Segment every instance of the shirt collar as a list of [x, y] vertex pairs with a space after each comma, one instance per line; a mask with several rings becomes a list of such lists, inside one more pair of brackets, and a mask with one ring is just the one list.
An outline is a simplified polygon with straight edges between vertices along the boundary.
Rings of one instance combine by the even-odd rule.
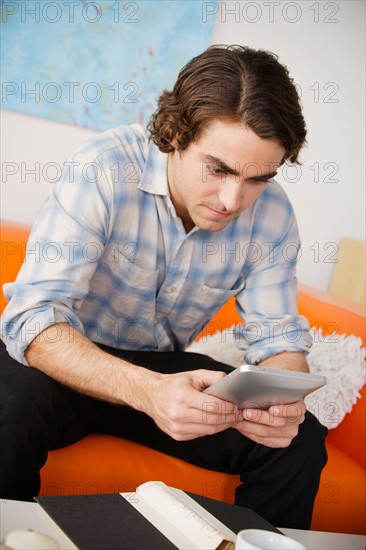
[[138, 186], [139, 189], [149, 193], [166, 196], [169, 196], [169, 192], [167, 176], [167, 165], [168, 153], [162, 153], [156, 145], [150, 140], [147, 154], [141, 177]]
[[[169, 213], [173, 218], [178, 219], [183, 231], [184, 231], [182, 222], [176, 213], [176, 211], [171, 199], [167, 175], [167, 169], [168, 153], [162, 153], [156, 145], [150, 140], [143, 170], [138, 186], [139, 189], [145, 192], [166, 197], [166, 202]], [[190, 235], [198, 231], [199, 227], [194, 227], [186, 236]]]

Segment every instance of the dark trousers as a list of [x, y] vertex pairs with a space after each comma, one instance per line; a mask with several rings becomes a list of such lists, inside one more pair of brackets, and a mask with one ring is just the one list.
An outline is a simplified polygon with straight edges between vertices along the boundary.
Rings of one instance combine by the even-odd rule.
[[[174, 440], [159, 429], [150, 417], [126, 406], [117, 406], [74, 392], [34, 368], [22, 366], [10, 357], [1, 341], [1, 474], [0, 497], [18, 500], [33, 500], [40, 490], [40, 470], [46, 461], [48, 451], [70, 445], [90, 433], [106, 433], [132, 440], [207, 469], [240, 475], [242, 483], [236, 490], [235, 503], [253, 510], [276, 526], [307, 529], [310, 525], [314, 499], [318, 489], [320, 473], [326, 462], [325, 438], [327, 431], [312, 414], [307, 413], [298, 435], [286, 449], [274, 449], [254, 443], [234, 429], [188, 441], [179, 442]], [[204, 368], [229, 372], [232, 368], [203, 355], [183, 352], [128, 352], [100, 346], [106, 351], [152, 370], [168, 373]]]

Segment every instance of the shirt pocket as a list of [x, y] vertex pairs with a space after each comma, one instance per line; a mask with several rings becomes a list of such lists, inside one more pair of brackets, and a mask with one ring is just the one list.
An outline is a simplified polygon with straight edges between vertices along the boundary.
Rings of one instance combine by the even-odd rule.
[[224, 304], [231, 298], [237, 295], [244, 287], [245, 282], [241, 282], [236, 289], [224, 289], [211, 287], [204, 283], [199, 286], [195, 294], [195, 297], [185, 315], [184, 323], [187, 324], [194, 322], [199, 324], [198, 331], [203, 329], [205, 325], [209, 322]]
[[105, 314], [107, 309], [110, 316], [119, 319], [124, 319], [129, 322], [135, 322], [142, 319], [144, 323], [154, 315], [156, 298], [158, 275], [158, 270], [150, 270], [139, 267], [136, 263], [129, 261], [123, 254], [119, 253], [117, 257], [110, 255], [100, 265], [91, 283], [90, 292], [90, 297], [97, 297], [103, 304]]

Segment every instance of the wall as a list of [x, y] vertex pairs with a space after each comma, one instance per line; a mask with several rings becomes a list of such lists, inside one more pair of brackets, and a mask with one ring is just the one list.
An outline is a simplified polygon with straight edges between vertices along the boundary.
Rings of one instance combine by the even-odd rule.
[[28, 223], [33, 223], [38, 210], [48, 193], [50, 185], [57, 175], [67, 157], [88, 138], [97, 133], [95, 132], [74, 126], [70, 126], [38, 118], [3, 110], [1, 114], [1, 155], [2, 159], [1, 212], [2, 218]]
[[[365, 35], [364, 31], [365, 3], [356, 1], [320, 2], [265, 2], [244, 2], [223, 1], [217, 13], [212, 42], [232, 44], [238, 43], [275, 52], [290, 71], [299, 88], [308, 129], [308, 145], [301, 155], [302, 166], [297, 169], [285, 169], [282, 177], [277, 178], [284, 186], [295, 208], [299, 224], [302, 241], [302, 256], [299, 262], [298, 274], [301, 281], [323, 290], [328, 288], [340, 238], [344, 235], [365, 241], [365, 218], [364, 214], [365, 196], [365, 110], [364, 105], [365, 83]], [[211, 3], [207, 3], [206, 12], [214, 9]]]
[[[365, 202], [364, 179], [365, 122], [364, 101], [364, 3], [356, 1], [318, 2], [268, 2], [222, 1], [220, 5], [215, 2], [202, 2], [202, 20], [216, 19], [211, 43], [238, 43], [273, 51], [279, 55], [280, 61], [288, 66], [301, 94], [308, 130], [308, 145], [301, 156], [302, 166], [297, 168], [286, 168], [279, 177], [294, 204], [298, 219], [303, 244], [298, 273], [300, 281], [323, 290], [328, 288], [340, 238], [346, 236], [364, 240], [364, 206]], [[2, 197], [1, 217], [31, 223], [48, 191], [50, 183], [57, 175], [57, 168], [74, 149], [95, 132], [22, 115], [8, 111], [2, 111], [1, 127], [2, 147]], [[36, 170], [33, 174], [25, 170]]]

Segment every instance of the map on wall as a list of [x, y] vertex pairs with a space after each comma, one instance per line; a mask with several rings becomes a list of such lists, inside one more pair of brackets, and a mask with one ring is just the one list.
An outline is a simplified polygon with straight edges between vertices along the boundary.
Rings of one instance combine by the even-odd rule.
[[211, 2], [207, 13], [207, 3], [195, 0], [88, 1], [84, 0], [64, 1], [16, 1], [2, 0], [1, 5], [1, 39], [2, 103], [4, 108], [23, 113], [92, 129], [103, 130], [120, 124], [138, 122], [144, 125], [156, 107], [156, 100], [162, 89], [171, 89], [180, 69], [193, 57], [208, 48], [217, 2]]

